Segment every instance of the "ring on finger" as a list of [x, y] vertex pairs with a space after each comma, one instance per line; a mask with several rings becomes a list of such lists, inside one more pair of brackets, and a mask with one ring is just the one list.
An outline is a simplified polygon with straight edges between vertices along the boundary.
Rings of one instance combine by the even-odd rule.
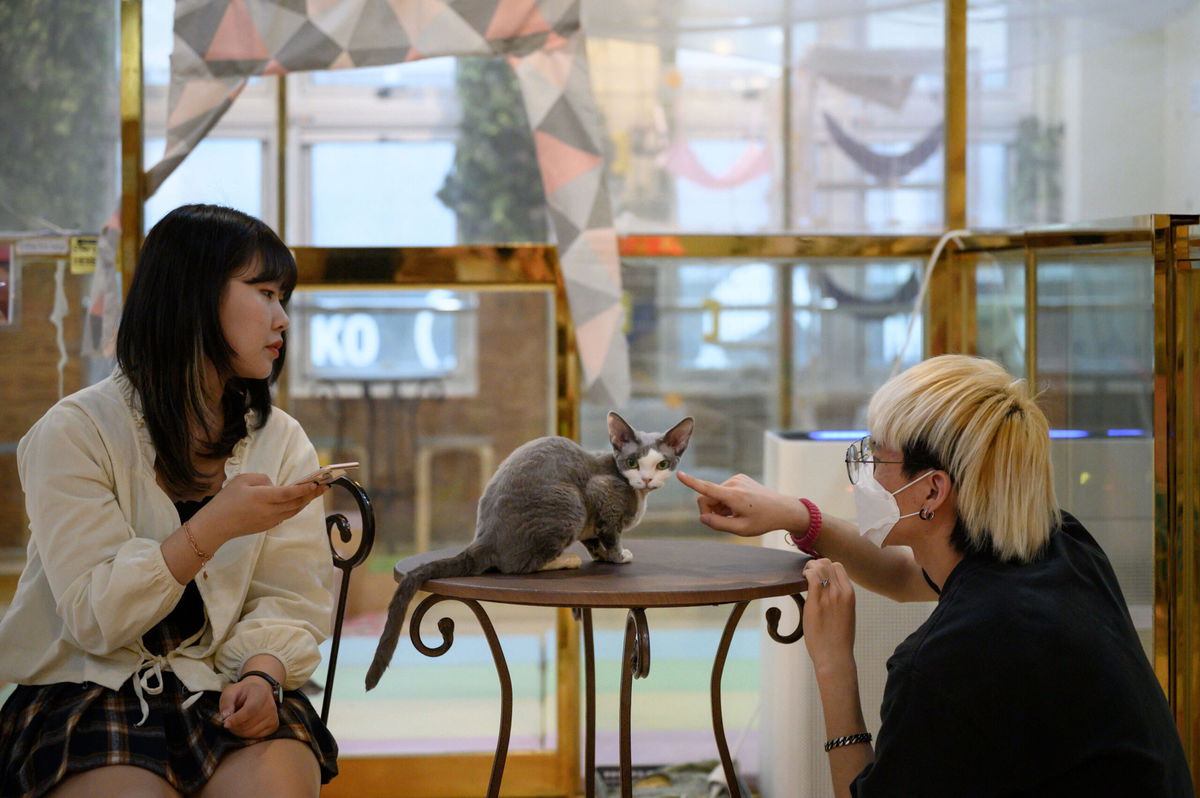
[[827, 578], [823, 578], [820, 580], [820, 584], [824, 589], [824, 587], [828, 587], [830, 584], [830, 580]]

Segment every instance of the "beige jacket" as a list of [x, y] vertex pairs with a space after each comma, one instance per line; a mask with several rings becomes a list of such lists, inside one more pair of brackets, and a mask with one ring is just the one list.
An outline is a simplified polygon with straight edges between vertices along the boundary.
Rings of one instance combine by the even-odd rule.
[[[162, 658], [143, 647], [140, 637], [170, 612], [185, 590], [168, 571], [159, 543], [181, 526], [174, 504], [155, 482], [153, 447], [130, 383], [118, 373], [57, 403], [31, 429], [18, 445], [18, 466], [31, 528], [26, 563], [12, 604], [0, 623], [0, 680], [29, 684], [89, 681], [116, 689], [133, 675], [135, 692], [159, 692], [162, 670], [173, 670], [190, 691], [219, 690], [237, 677], [245, 660], [258, 653], [271, 653], [286, 666], [286, 689], [297, 689], [319, 665], [318, 643], [328, 635], [332, 600], [333, 567], [324, 530], [322, 501], [316, 499], [295, 517], [266, 532], [234, 539], [219, 548], [207, 566], [208, 578], [196, 577], [208, 619], [203, 633]], [[237, 444], [225, 467], [227, 481], [242, 473], [266, 473], [275, 484], [288, 484], [318, 467], [315, 452], [297, 421], [276, 408], [263, 429], [251, 432]]]

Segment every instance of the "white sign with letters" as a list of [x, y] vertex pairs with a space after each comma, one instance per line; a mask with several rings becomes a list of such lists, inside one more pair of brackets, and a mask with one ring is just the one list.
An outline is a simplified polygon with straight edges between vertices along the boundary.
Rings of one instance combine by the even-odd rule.
[[477, 388], [476, 299], [473, 295], [441, 290], [387, 289], [369, 292], [296, 290], [289, 311], [294, 323], [288, 334], [289, 390], [297, 397], [328, 393], [331, 385], [339, 395], [362, 395], [365, 384], [437, 383], [444, 395], [473, 395]]

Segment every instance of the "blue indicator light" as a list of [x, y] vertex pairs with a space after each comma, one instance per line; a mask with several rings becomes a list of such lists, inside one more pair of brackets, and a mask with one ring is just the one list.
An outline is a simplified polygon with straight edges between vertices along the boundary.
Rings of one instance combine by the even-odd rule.
[[1108, 429], [1106, 432], [1109, 437], [1143, 437], [1147, 436], [1147, 431], [1142, 429], [1124, 428], [1117, 428], [1115, 429]]
[[1051, 429], [1048, 436], [1053, 439], [1076, 438], [1084, 438], [1090, 436], [1086, 430], [1066, 429]]
[[819, 430], [809, 432], [808, 437], [813, 440], [826, 441], [851, 440], [857, 440], [862, 438], [869, 434], [866, 430]]

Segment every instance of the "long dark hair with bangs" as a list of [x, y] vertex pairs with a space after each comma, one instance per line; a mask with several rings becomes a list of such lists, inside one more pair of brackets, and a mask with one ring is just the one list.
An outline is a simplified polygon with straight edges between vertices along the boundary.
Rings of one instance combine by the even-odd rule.
[[[137, 393], [157, 457], [156, 470], [167, 488], [178, 495], [192, 495], [204, 489], [204, 474], [193, 465], [192, 454], [208, 457], [227, 456], [247, 433], [246, 413], [254, 410], [254, 429], [265, 425], [271, 411], [270, 385], [276, 380], [285, 360], [286, 340], [269, 379], [248, 379], [235, 376], [232, 365], [235, 353], [221, 331], [220, 304], [229, 280], [250, 267], [255, 270], [250, 283], [280, 281], [285, 304], [297, 280], [296, 264], [290, 251], [269, 227], [257, 219], [232, 208], [198, 204], [179, 207], [162, 218], [147, 234], [130, 287], [117, 335], [116, 352], [118, 365]], [[206, 367], [210, 362], [224, 382], [221, 419], [212, 419], [206, 407], [204, 390]]]

